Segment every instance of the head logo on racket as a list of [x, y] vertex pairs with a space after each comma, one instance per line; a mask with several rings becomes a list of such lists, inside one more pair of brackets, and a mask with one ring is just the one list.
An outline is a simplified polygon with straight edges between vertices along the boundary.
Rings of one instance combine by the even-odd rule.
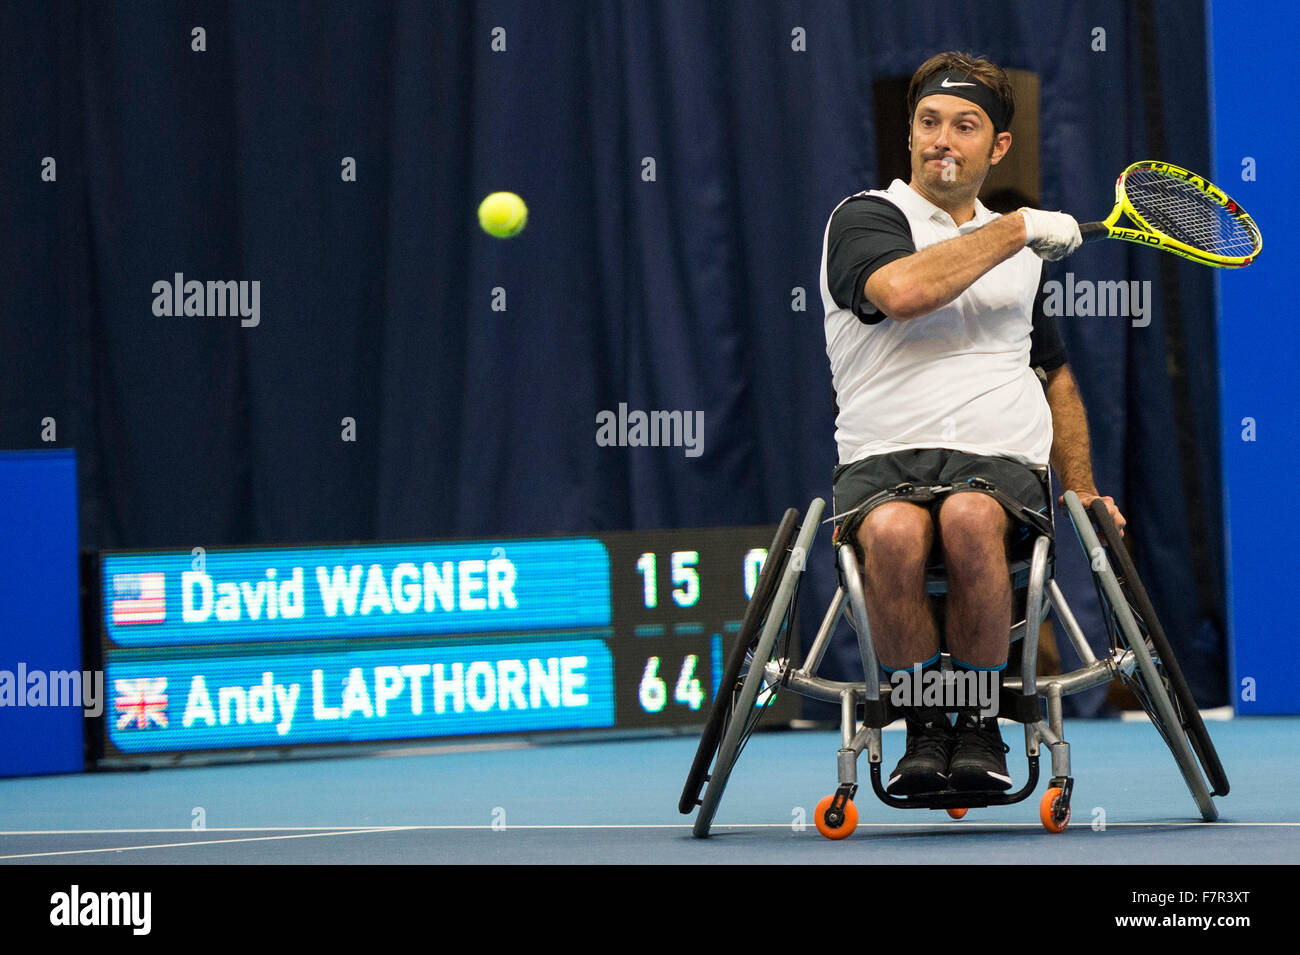
[[[1221, 268], [1240, 268], [1251, 264], [1262, 249], [1262, 237], [1256, 224], [1241, 206], [1205, 178], [1173, 164], [1155, 161], [1143, 161], [1130, 165], [1116, 180], [1114, 209], [1103, 222], [1082, 223], [1079, 228], [1084, 242], [1108, 238], [1140, 243], [1173, 253], [1205, 265]], [[1137, 228], [1117, 226], [1121, 213], [1125, 214]]]

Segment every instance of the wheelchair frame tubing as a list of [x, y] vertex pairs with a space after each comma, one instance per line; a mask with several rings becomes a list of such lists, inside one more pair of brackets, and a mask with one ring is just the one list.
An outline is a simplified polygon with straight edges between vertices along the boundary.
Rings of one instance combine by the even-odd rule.
[[1226, 796], [1230, 790], [1230, 784], [1196, 703], [1153, 606], [1129, 554], [1124, 548], [1118, 532], [1102, 504], [1095, 501], [1090, 507], [1105, 538], [1109, 551], [1114, 554], [1114, 563], [1123, 575], [1138, 611], [1142, 616], [1175, 695], [1190, 742], [1212, 787], [1211, 795]]
[[1141, 671], [1146, 687], [1165, 730], [1163, 734], [1204, 820], [1208, 822], [1218, 819], [1217, 808], [1213, 802], [1199, 763], [1189, 743], [1188, 737], [1168, 695], [1141, 631], [1133, 617], [1129, 603], [1107, 558], [1100, 570], [1095, 569], [1097, 553], [1105, 554], [1087, 513], [1074, 491], [1066, 491], [1065, 500], [1077, 533], [1118, 624]]
[[708, 772], [718, 748], [736, 682], [739, 678], [749, 646], [763, 621], [763, 604], [771, 602], [788, 561], [782, 552], [791, 545], [799, 526], [799, 512], [791, 507], [784, 514], [769, 548], [768, 559], [772, 564], [764, 563], [764, 569], [776, 568], [774, 573], [761, 573], [743, 617], [737, 640], [727, 659], [716, 697], [712, 703], [678, 807], [681, 814], [690, 814], [700, 802], [700, 795], [708, 779]]
[[766, 680], [765, 665], [772, 653], [796, 585], [805, 565], [825, 504], [822, 499], [816, 498], [809, 505], [772, 605], [768, 611], [765, 625], [735, 704], [735, 714], [728, 724], [714, 761], [714, 770], [705, 786], [701, 803], [692, 831], [697, 838], [707, 837], [739, 750], [748, 720], [761, 685]]

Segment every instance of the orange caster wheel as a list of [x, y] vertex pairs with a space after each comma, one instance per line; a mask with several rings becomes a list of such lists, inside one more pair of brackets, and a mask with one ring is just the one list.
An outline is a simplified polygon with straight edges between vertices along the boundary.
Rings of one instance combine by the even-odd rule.
[[950, 808], [946, 810], [948, 815], [953, 819], [958, 820], [963, 819], [969, 810], [966, 808]]
[[818, 804], [815, 811], [815, 821], [818, 831], [828, 839], [837, 840], [844, 839], [853, 833], [858, 823], [858, 812], [853, 802], [846, 799], [842, 809], [837, 812], [831, 809], [835, 794], [824, 797]]
[[1061, 803], [1062, 789], [1053, 787], [1048, 789], [1044, 794], [1039, 806], [1040, 821], [1049, 832], [1058, 833], [1064, 831], [1068, 824], [1070, 817], [1070, 809], [1067, 802], [1062, 809]]

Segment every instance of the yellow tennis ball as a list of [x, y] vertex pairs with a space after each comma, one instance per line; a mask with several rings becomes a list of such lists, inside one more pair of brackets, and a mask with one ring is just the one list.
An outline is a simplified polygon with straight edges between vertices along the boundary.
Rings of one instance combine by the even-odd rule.
[[500, 238], [512, 237], [522, 231], [526, 224], [528, 211], [524, 202], [517, 194], [510, 192], [496, 192], [489, 195], [483, 200], [478, 209], [478, 217], [482, 229], [490, 235]]

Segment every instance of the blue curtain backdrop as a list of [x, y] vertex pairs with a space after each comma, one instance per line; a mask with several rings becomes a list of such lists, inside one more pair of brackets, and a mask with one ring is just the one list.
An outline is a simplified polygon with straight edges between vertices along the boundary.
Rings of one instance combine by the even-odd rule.
[[[1158, 2], [1157, 33], [1135, 4], [1018, 2], [870, 4], [861, 2], [81, 3], [7, 4], [0, 26], [5, 181], [0, 448], [71, 447], [78, 451], [85, 545], [131, 547], [457, 536], [774, 522], [785, 507], [828, 493], [835, 450], [817, 278], [822, 229], [843, 196], [878, 185], [872, 80], [910, 72], [934, 51], [959, 47], [1041, 75], [1042, 205], [1097, 219], [1110, 209], [1116, 173], [1160, 144], [1168, 159], [1202, 172], [1209, 164], [1202, 5]], [[1063, 334], [1091, 421], [1097, 483], [1128, 515], [1140, 565], [1203, 703], [1223, 702], [1222, 568], [1213, 287], [1209, 271], [1177, 260], [1162, 283], [1160, 256], [1113, 241], [1083, 250], [1068, 265], [1078, 279], [1152, 281], [1152, 325], [1133, 329], [1126, 318], [1063, 318]], [[623, 402], [631, 409], [704, 411], [704, 450], [598, 447], [595, 416]], [[244, 328], [237, 317], [155, 317], [153, 283], [185, 278], [260, 282], [260, 325]], [[531, 206], [527, 231], [503, 243], [476, 229], [477, 200], [499, 188], [520, 192]], [[814, 557], [804, 605], [809, 632], [834, 585], [826, 545]], [[1186, 355], [1167, 353], [1168, 289], [1176, 290]], [[1193, 523], [1184, 499], [1189, 459], [1205, 507]], [[1177, 360], [1191, 399], [1177, 406], [1168, 366]], [[1209, 556], [1209, 576], [1192, 565], [1193, 541]], [[356, 182], [341, 177], [346, 156], [356, 160]], [[53, 157], [57, 179], [42, 180], [43, 158]], [[355, 420], [355, 441], [341, 440], [345, 418]], [[1075, 602], [1095, 601], [1084, 576]], [[854, 669], [851, 642], [839, 662]]]

